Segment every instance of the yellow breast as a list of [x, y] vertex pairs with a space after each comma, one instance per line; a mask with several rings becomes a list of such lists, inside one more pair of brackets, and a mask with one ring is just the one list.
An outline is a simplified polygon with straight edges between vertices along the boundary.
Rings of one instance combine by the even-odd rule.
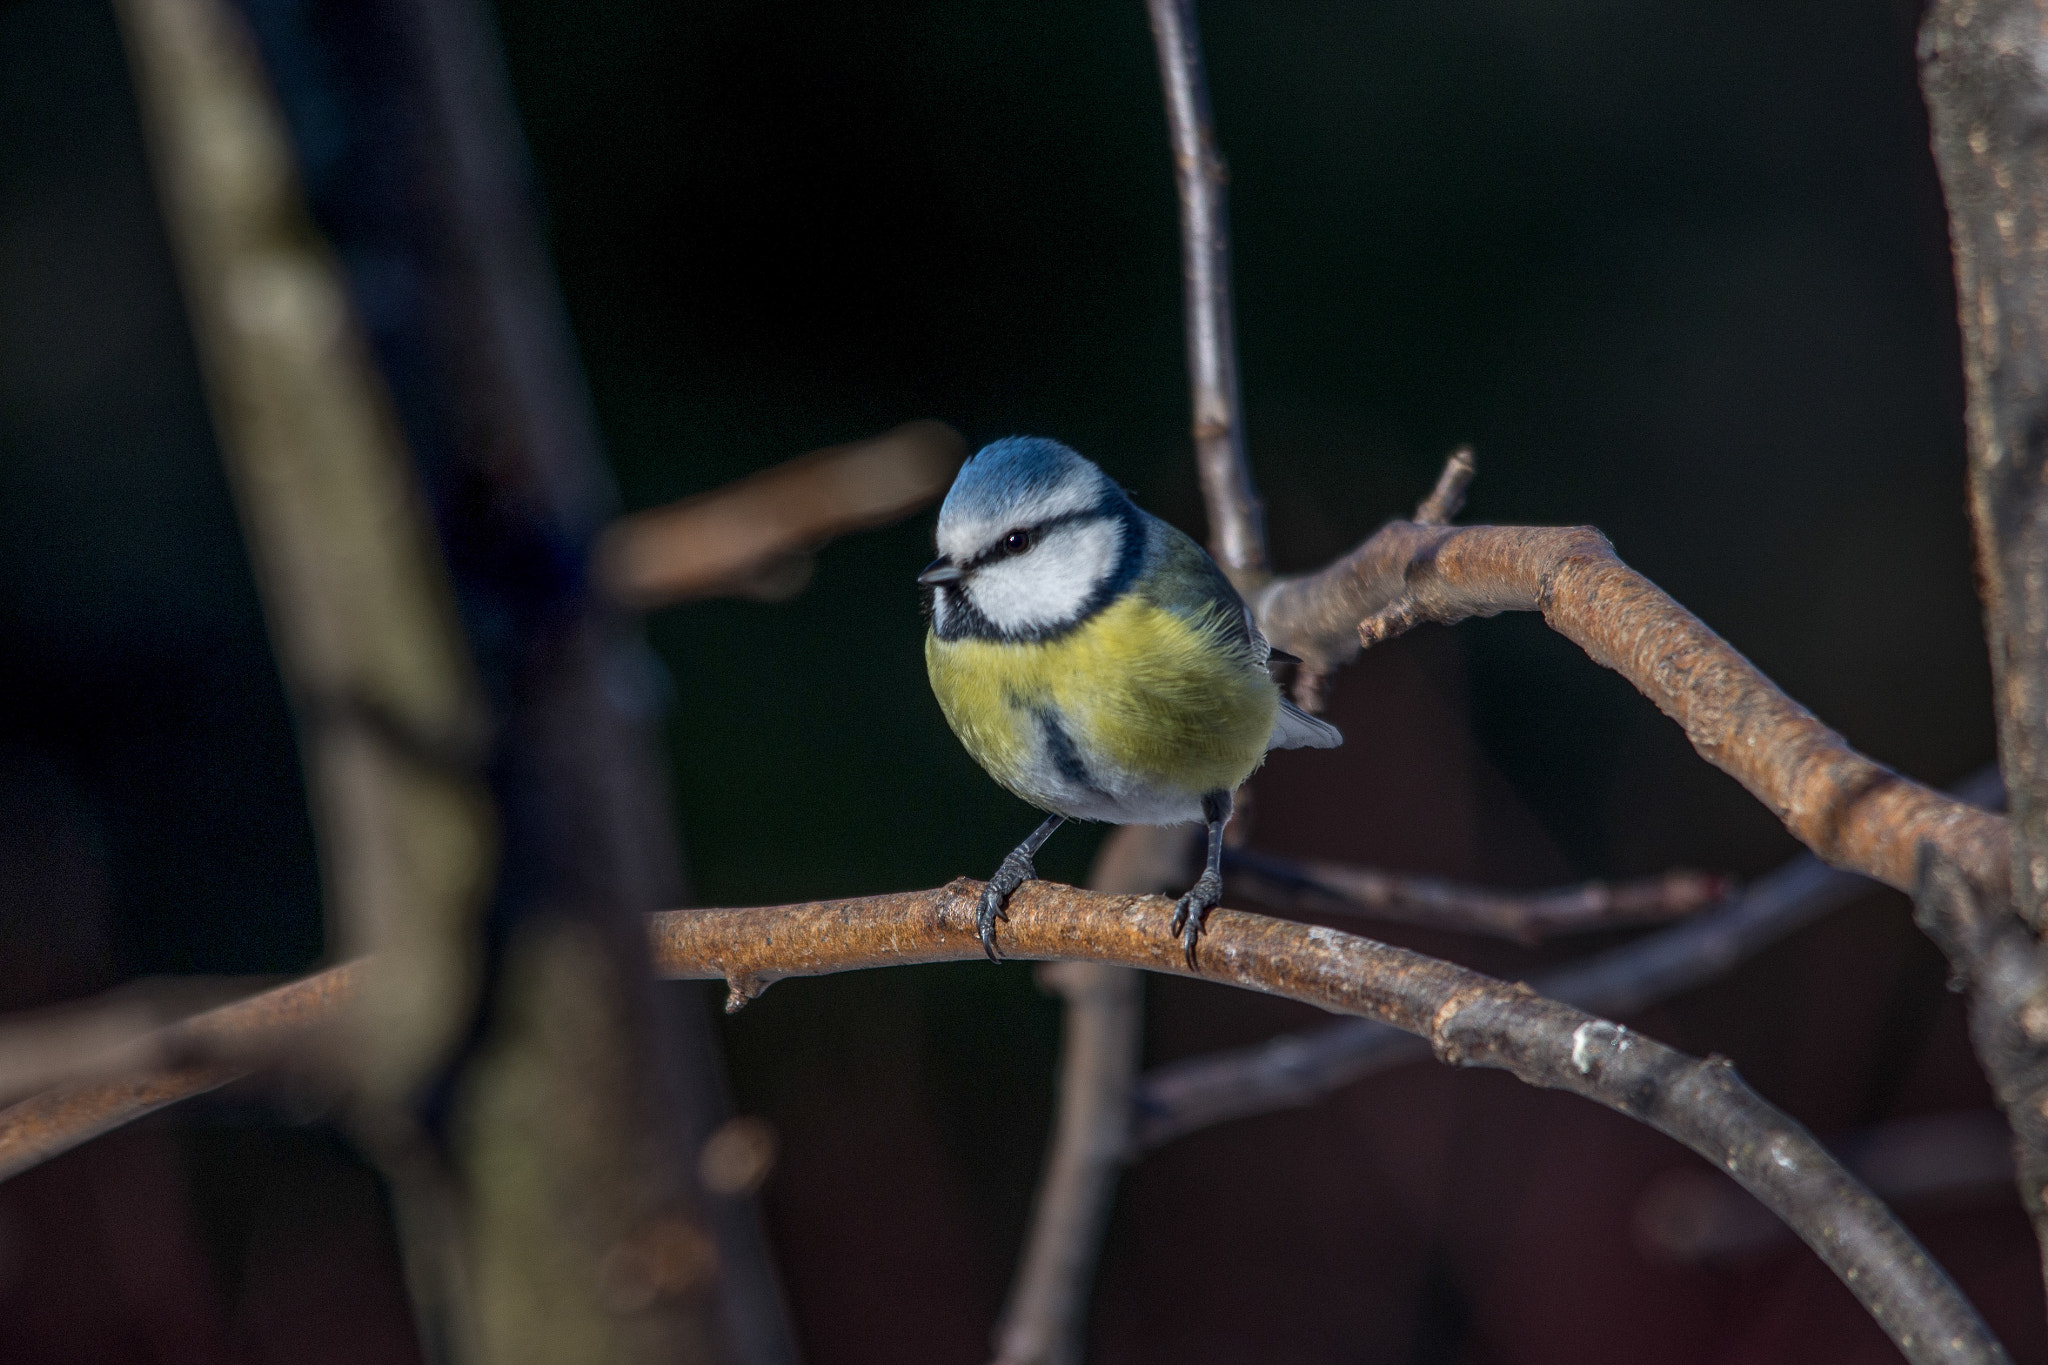
[[1278, 708], [1278, 688], [1241, 643], [1230, 639], [1211, 615], [1191, 618], [1162, 609], [1135, 595], [1124, 596], [1058, 639], [1034, 643], [1009, 643], [971, 638], [948, 641], [927, 635], [926, 658], [933, 690], [952, 729], [970, 753], [996, 780], [1028, 800], [1037, 800], [1030, 775], [1043, 760], [1042, 712], [1054, 712], [1090, 767], [1105, 767], [1124, 779], [1195, 793], [1236, 788], [1262, 761]]

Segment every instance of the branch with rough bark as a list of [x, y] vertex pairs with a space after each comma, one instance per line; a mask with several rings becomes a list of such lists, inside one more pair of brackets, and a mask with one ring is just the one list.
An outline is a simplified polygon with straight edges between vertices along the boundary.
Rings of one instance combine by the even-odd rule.
[[[1441, 1061], [1503, 1069], [1532, 1084], [1570, 1091], [1652, 1125], [1728, 1171], [1799, 1233], [1845, 1282], [1911, 1361], [2003, 1361], [2006, 1355], [1953, 1285], [1889, 1213], [1799, 1126], [1751, 1092], [1724, 1059], [1694, 1059], [1624, 1027], [1448, 963], [1338, 932], [1219, 909], [1209, 922], [1195, 975], [1381, 1021], [1426, 1039]], [[734, 1009], [782, 977], [914, 962], [970, 960], [980, 951], [973, 917], [980, 884], [963, 879], [937, 890], [753, 910], [711, 910], [660, 915], [651, 926], [656, 964], [672, 974], [723, 977]], [[1017, 892], [1004, 935], [1006, 953], [1021, 958], [1104, 961], [1190, 975], [1168, 926], [1174, 902], [1164, 897], [1111, 897], [1034, 881]]]
[[[1997, 707], [2000, 757], [2010, 784], [2013, 817], [2012, 888], [2016, 909], [2038, 931], [2048, 926], [2048, 570], [2048, 445], [2040, 437], [2048, 418], [2048, 141], [2041, 136], [2040, 110], [2048, 84], [2040, 59], [2042, 11], [2027, 0], [1938, 0], [1927, 9], [1919, 41], [1921, 84], [1930, 116], [1933, 151], [1948, 212], [1963, 344], [1970, 502]], [[1965, 860], [1972, 881], [1985, 883]]]
[[[1034, 881], [1017, 892], [1004, 934], [1008, 954], [1028, 959], [1110, 963], [1219, 981], [1383, 1023], [1427, 1041], [1437, 1058], [1453, 1064], [1499, 1068], [1535, 1085], [1570, 1091], [1656, 1127], [1725, 1169], [1790, 1225], [1832, 1267], [1912, 1361], [2003, 1361], [2005, 1354], [1952, 1284], [1888, 1212], [1795, 1123], [1753, 1094], [1725, 1060], [1691, 1058], [1632, 1030], [1465, 968], [1347, 934], [1226, 910], [1215, 911], [1193, 973], [1166, 928], [1174, 902], [1159, 896], [1112, 896]], [[933, 890], [776, 907], [665, 912], [649, 920], [651, 956], [657, 971], [673, 978], [724, 978], [734, 1010], [784, 978], [913, 963], [974, 960], [981, 952], [973, 915], [981, 884], [963, 879]], [[297, 984], [319, 1006], [292, 1026], [333, 1021], [349, 1000], [347, 967]], [[226, 1028], [239, 1048], [275, 1037], [275, 1026], [254, 1015]], [[38, 1112], [31, 1101], [0, 1113], [0, 1144]], [[159, 1072], [138, 1079], [137, 1087], [191, 1085], [188, 1094], [210, 1087]], [[92, 1135], [78, 1130], [67, 1143], [42, 1142], [47, 1155]]]
[[1799, 840], [1830, 863], [1904, 890], [1914, 886], [1914, 849], [1923, 841], [1942, 847], [1980, 886], [2002, 887], [2010, 873], [2007, 822], [1903, 777], [1857, 752], [1682, 606], [1618, 558], [1604, 537], [1591, 528], [1454, 527], [1393, 522], [1321, 572], [1275, 580], [1254, 599], [1260, 623], [1274, 644], [1325, 670], [1424, 621], [1446, 623], [1513, 610], [1534, 611], [1601, 665], [1614, 669], [1681, 726], [1700, 755], [1732, 776], [1770, 809]]
[[2048, 1255], [2048, 950], [2002, 900], [1987, 900], [1954, 861], [1931, 843], [1921, 849], [1921, 881], [1916, 898], [1916, 921], [1940, 945], [1952, 964], [1951, 986], [1969, 991], [1970, 1030], [1975, 1051], [2012, 1130], [2018, 1191], [2044, 1253]]

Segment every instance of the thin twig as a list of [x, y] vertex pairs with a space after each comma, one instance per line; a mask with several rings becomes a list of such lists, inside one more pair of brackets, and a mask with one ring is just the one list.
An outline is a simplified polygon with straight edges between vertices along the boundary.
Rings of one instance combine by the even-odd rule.
[[[1141, 974], [1127, 967], [1091, 962], [1058, 962], [1040, 967], [1040, 980], [1065, 998], [1055, 1129], [1035, 1198], [1030, 1229], [995, 1340], [997, 1365], [1071, 1365], [1081, 1359], [1089, 1291], [1119, 1167], [1127, 1158], [1141, 1041]], [[1194, 827], [1123, 826], [1109, 835], [1090, 875], [1092, 889], [1111, 894], [1142, 894], [1163, 890], [1181, 878], [1192, 851]]]
[[1292, 860], [1246, 850], [1226, 850], [1224, 863], [1238, 892], [1272, 909], [1359, 915], [1453, 931], [1494, 936], [1529, 945], [1561, 935], [1668, 922], [1687, 917], [1728, 896], [1734, 885], [1727, 876], [1677, 869], [1656, 877], [1618, 882], [1592, 881], [1554, 890], [1520, 893], [1460, 884], [1433, 877], [1399, 874], [1314, 859]]
[[1476, 474], [1476, 462], [1473, 448], [1467, 445], [1456, 448], [1447, 460], [1435, 487], [1418, 507], [1413, 520], [1420, 525], [1447, 525], [1455, 519], [1463, 507], [1468, 489]]
[[[1066, 1034], [1060, 1060], [1058, 1123], [1034, 1205], [1032, 1227], [995, 1340], [997, 1365], [1076, 1365], [1081, 1358], [1088, 1289], [1128, 1133], [1141, 1035], [1138, 978], [1125, 967], [1063, 962], [1042, 973], [1066, 998]], [[1245, 450], [1234, 344], [1224, 166], [1216, 148], [1192, 0], [1148, 0], [1175, 163], [1183, 252], [1186, 333], [1194, 445], [1214, 556], [1240, 591], [1253, 589], [1268, 572], [1263, 520]], [[1111, 835], [1091, 881], [1100, 892], [1157, 892], [1176, 876], [1189, 848], [1188, 831], [1127, 827]], [[1317, 679], [1305, 672], [1296, 685], [1312, 694]]]
[[[1533, 985], [1544, 996], [1604, 1015], [1627, 1017], [1653, 1004], [1716, 979], [1770, 945], [1869, 891], [1867, 879], [1831, 868], [1805, 853], [1750, 885], [1738, 898], [1681, 924], [1539, 976]], [[1394, 1028], [1362, 1020], [1345, 1020], [1306, 1032], [1282, 1035], [1260, 1044], [1167, 1063], [1144, 1076], [1138, 1088], [1134, 1143], [1151, 1148], [1216, 1123], [1313, 1103], [1343, 1086], [1428, 1055], [1418, 1042]], [[1994, 807], [2003, 796], [1996, 765], [1975, 772], [1953, 789], [1959, 800]]]
[[1263, 511], [1250, 475], [1240, 417], [1239, 379], [1235, 351], [1225, 167], [1216, 145], [1193, 0], [1146, 0], [1163, 84], [1181, 220], [1188, 360], [1193, 402], [1193, 438], [1215, 560], [1242, 592], [1258, 587], [1268, 573]]
[[809, 555], [836, 536], [893, 522], [943, 494], [966, 451], [959, 432], [935, 420], [907, 423], [870, 440], [815, 451], [706, 493], [619, 519], [606, 529], [597, 556], [598, 578], [614, 601], [640, 610], [706, 596], [730, 595], [779, 600], [801, 585]]
[[1396, 521], [1319, 573], [1277, 580], [1255, 598], [1260, 623], [1275, 645], [1327, 669], [1356, 652], [1360, 635], [1382, 640], [1423, 621], [1449, 622], [1512, 610], [1540, 611], [1548, 625], [1580, 646], [1594, 661], [1617, 671], [1682, 727], [1700, 755], [1739, 781], [1824, 860], [1904, 890], [1914, 886], [1914, 849], [1920, 841], [1933, 840], [1983, 887], [2002, 887], [2010, 875], [2006, 821], [1914, 783], [1858, 753], [1668, 595], [1620, 561], [1604, 537], [1591, 528], [1441, 527]]

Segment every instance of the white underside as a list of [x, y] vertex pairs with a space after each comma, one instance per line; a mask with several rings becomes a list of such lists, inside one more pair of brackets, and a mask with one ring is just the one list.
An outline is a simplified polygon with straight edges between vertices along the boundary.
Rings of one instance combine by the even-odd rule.
[[1010, 789], [1039, 808], [1074, 819], [1120, 824], [1169, 825], [1202, 820], [1202, 792], [1159, 784], [1144, 775], [1124, 769], [1080, 739], [1071, 725], [1062, 724], [1090, 781], [1084, 786], [1061, 772], [1041, 729], [1026, 765], [1004, 776]]

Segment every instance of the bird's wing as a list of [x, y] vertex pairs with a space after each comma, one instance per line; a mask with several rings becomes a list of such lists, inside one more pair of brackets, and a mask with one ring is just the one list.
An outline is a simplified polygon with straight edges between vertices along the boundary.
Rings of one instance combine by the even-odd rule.
[[1295, 748], [1334, 748], [1342, 745], [1343, 737], [1335, 727], [1303, 711], [1282, 696], [1273, 731], [1268, 741], [1268, 750]]
[[1262, 668], [1271, 649], [1239, 595], [1215, 562], [1199, 544], [1172, 525], [1143, 512], [1149, 543], [1147, 562], [1137, 589], [1162, 608], [1189, 617], [1211, 617], [1224, 636], [1250, 653]]

